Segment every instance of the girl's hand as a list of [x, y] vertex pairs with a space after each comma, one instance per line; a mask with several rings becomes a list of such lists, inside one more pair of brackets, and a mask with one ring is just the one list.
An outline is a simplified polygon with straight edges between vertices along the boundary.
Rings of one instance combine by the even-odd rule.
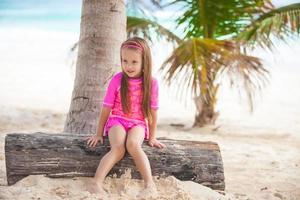
[[166, 147], [165, 144], [162, 143], [155, 138], [151, 139], [151, 137], [148, 142], [148, 143], [151, 147], [164, 148]]
[[97, 134], [94, 135], [89, 137], [84, 140], [87, 140], [87, 144], [91, 147], [95, 147], [100, 140], [101, 145], [102, 143], [103, 145], [103, 137], [102, 135], [100, 136]]

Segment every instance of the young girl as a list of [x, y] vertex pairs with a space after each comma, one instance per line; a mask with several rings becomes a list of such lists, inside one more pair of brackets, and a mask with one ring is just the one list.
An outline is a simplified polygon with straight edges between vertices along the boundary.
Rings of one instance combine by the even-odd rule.
[[105, 178], [108, 173], [116, 163], [122, 159], [126, 150], [132, 157], [144, 181], [145, 188], [140, 194], [149, 193], [156, 193], [156, 188], [152, 177], [150, 165], [148, 158], [141, 147], [144, 140], [148, 140], [148, 144], [153, 147], [162, 148], [166, 146], [156, 139], [157, 116], [158, 102], [158, 84], [156, 79], [152, 78], [152, 62], [150, 49], [145, 40], [137, 37], [129, 39], [122, 43], [121, 48], [121, 62], [122, 72], [115, 74], [112, 78], [108, 86], [103, 102], [97, 133], [91, 137], [87, 138], [87, 144], [94, 148], [99, 141], [103, 144], [103, 136], [108, 136], [111, 148], [110, 150], [101, 160], [94, 177], [94, 183], [92, 187], [93, 192], [105, 193], [102, 186]]

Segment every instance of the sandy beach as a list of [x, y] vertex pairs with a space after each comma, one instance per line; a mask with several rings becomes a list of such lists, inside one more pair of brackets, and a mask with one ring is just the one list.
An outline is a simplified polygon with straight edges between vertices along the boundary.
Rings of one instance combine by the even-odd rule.
[[[224, 196], [212, 190], [201, 185], [188, 181], [180, 181], [173, 177], [162, 178], [160, 179], [156, 178], [155, 181], [158, 187], [159, 199], [197, 199], [201, 200], [216, 199], [278, 199], [296, 200], [300, 198], [300, 154], [299, 150], [300, 142], [300, 138], [288, 133], [275, 134], [271, 132], [260, 133], [255, 130], [248, 129], [242, 134], [235, 132], [228, 127], [220, 127], [215, 130], [216, 127], [197, 128], [185, 127], [181, 128], [170, 126], [170, 120], [164, 119], [158, 124], [159, 136], [177, 139], [207, 141], [213, 141], [219, 143], [224, 165], [226, 187]], [[0, 142], [0, 199], [97, 199], [100, 198], [83, 190], [85, 182], [88, 178], [56, 179], [47, 178], [42, 176], [30, 176], [24, 179], [12, 186], [6, 186], [5, 164], [4, 153], [4, 139], [6, 133], [30, 133], [41, 131], [50, 133], [61, 132], [66, 115], [62, 113], [53, 112], [45, 110], [33, 110], [6, 108], [2, 106], [1, 109], [0, 125], [1, 129]], [[129, 172], [124, 174], [121, 178], [116, 178], [108, 177], [105, 182], [105, 188], [111, 193], [103, 199], [134, 199], [136, 194], [142, 189], [142, 181], [131, 179]]]
[[[299, 77], [300, 71], [299, 57], [300, 45], [299, 41], [294, 41], [290, 47], [279, 44], [278, 51], [268, 53], [261, 51], [255, 53], [265, 60], [270, 74], [269, 85], [263, 90], [261, 97], [256, 98], [254, 104], [254, 112], [250, 114], [244, 99], [240, 97], [225, 84], [220, 90], [216, 107], [220, 114], [215, 125], [202, 128], [192, 128], [195, 111], [193, 101], [188, 98], [186, 103], [178, 102], [168, 89], [163, 86], [157, 70], [170, 51], [171, 46], [164, 43], [152, 46], [154, 61], [154, 75], [159, 78], [160, 86], [160, 104], [158, 126], [158, 137], [166, 137], [175, 139], [217, 142], [220, 148], [224, 165], [225, 181], [225, 195], [220, 194], [208, 188], [190, 181], [180, 181], [173, 177], [155, 178], [159, 194], [159, 200], [217, 200], [221, 199], [242, 200], [300, 200], [300, 194], [300, 81]], [[7, 186], [4, 148], [5, 134], [10, 133], [32, 133], [36, 132], [57, 133], [62, 131], [70, 103], [73, 86], [75, 67], [70, 67], [70, 63], [77, 55], [70, 55], [70, 49], [78, 39], [79, 32], [59, 30], [60, 29], [45, 30], [34, 27], [25, 27], [13, 26], [8, 23], [0, 27], [0, 180], [0, 199], [9, 200], [28, 200], [67, 199], [78, 200], [99, 199], [99, 197], [88, 193], [84, 188], [87, 178], [59, 179], [53, 179], [42, 176], [30, 176], [11, 186]], [[135, 199], [135, 195], [142, 189], [142, 182], [131, 178], [128, 171], [121, 178], [107, 177], [104, 188], [110, 192], [104, 199], [116, 200], [123, 199]], [[60, 27], [68, 27], [70, 22], [66, 22]], [[170, 126], [175, 123], [182, 126]]]

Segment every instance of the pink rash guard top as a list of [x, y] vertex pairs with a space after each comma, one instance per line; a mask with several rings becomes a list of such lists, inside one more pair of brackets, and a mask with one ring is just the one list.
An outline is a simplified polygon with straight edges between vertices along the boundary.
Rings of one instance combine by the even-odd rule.
[[[124, 119], [131, 121], [141, 121], [145, 122], [145, 118], [142, 112], [142, 78], [129, 78], [128, 85], [130, 101], [130, 112], [126, 114], [123, 112], [121, 100], [121, 91], [120, 93], [121, 84], [122, 72], [118, 72], [120, 73], [115, 74], [110, 81], [108, 86], [106, 92], [103, 102], [103, 106], [109, 107], [112, 109], [110, 114], [110, 118], [112, 117], [116, 117]], [[152, 109], [158, 109], [158, 84], [156, 79], [152, 77], [151, 86], [151, 94], [150, 105]]]

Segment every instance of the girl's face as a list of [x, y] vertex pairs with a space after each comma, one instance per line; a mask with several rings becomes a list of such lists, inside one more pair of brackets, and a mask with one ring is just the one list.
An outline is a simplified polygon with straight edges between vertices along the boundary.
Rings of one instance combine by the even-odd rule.
[[121, 48], [121, 65], [124, 72], [131, 78], [137, 78], [141, 76], [142, 74], [142, 55], [140, 51], [138, 50], [131, 49], [127, 48], [123, 48], [122, 50]]

